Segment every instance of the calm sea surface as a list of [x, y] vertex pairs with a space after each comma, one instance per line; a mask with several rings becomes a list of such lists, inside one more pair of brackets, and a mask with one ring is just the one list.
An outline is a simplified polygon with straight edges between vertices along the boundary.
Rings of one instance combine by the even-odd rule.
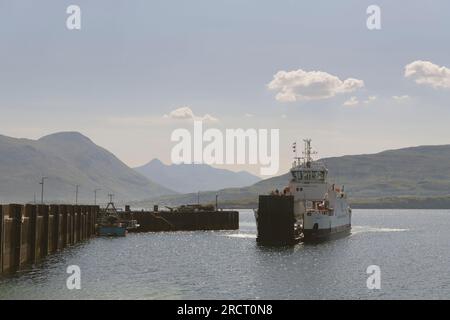
[[[97, 238], [71, 248], [50, 257], [32, 269], [0, 279], [0, 299], [238, 299], [414, 299], [450, 299], [450, 210], [354, 210], [352, 236], [318, 245], [299, 245], [287, 248], [266, 248], [256, 245], [256, 227], [252, 211], [240, 210], [240, 231], [158, 233], [132, 234], [125, 238]], [[66, 286], [66, 268], [70, 265], [78, 265], [81, 269], [81, 290], [68, 290]], [[368, 290], [366, 284], [367, 277], [366, 270], [369, 265], [378, 265], [381, 269], [381, 290]]]

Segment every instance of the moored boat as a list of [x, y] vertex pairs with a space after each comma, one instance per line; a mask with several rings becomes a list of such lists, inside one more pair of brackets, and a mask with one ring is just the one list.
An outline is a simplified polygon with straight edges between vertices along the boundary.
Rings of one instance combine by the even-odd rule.
[[97, 234], [100, 236], [116, 236], [114, 237], [127, 236], [128, 230], [135, 229], [139, 227], [136, 220], [132, 219], [121, 219], [121, 218], [112, 200], [113, 195], [109, 195], [110, 197], [110, 201], [107, 206], [102, 212], [97, 226]]

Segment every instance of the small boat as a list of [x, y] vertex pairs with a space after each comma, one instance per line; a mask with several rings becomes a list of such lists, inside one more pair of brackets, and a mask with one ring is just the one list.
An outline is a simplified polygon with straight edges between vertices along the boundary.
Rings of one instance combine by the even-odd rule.
[[123, 223], [121, 223], [119, 219], [113, 216], [108, 216], [105, 220], [99, 223], [98, 228], [98, 235], [101, 236], [112, 236], [116, 237], [125, 236], [127, 235], [127, 226]]
[[112, 195], [110, 195], [110, 201], [107, 206], [102, 212], [98, 223], [97, 230], [97, 234], [100, 236], [106, 236], [119, 237], [126, 236], [131, 225], [136, 228], [136, 221], [122, 221], [116, 208], [112, 200]]

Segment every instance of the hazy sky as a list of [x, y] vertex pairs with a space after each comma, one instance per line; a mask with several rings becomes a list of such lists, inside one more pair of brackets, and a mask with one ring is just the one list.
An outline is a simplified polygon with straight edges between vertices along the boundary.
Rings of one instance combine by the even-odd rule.
[[[199, 118], [207, 114], [218, 121], [209, 121], [209, 126], [220, 128], [279, 128], [281, 137], [281, 169], [286, 170], [291, 164], [291, 143], [310, 136], [321, 157], [347, 154], [372, 153], [386, 149], [426, 144], [450, 144], [450, 37], [450, 1], [364, 1], [236, 0], [120, 1], [42, 1], [0, 0], [0, 134], [18, 137], [35, 138], [58, 131], [79, 131], [115, 154], [130, 166], [141, 165], [156, 157], [167, 163], [170, 159], [170, 134], [177, 127], [193, 128], [191, 121], [162, 117], [181, 107], [189, 107]], [[71, 3], [81, 6], [81, 30], [66, 29], [66, 9]], [[366, 8], [373, 3], [381, 7], [381, 30], [368, 31]], [[410, 75], [405, 77], [405, 67], [416, 61], [428, 61], [433, 64], [418, 63], [410, 66]], [[258, 166], [243, 167], [258, 174]]]

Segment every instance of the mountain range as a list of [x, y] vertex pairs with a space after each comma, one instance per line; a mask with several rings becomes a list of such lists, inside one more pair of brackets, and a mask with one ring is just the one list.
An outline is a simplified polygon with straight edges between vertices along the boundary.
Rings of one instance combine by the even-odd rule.
[[[213, 203], [217, 193], [222, 207], [256, 207], [258, 195], [267, 193], [275, 189], [281, 189], [289, 183], [290, 173], [263, 180], [244, 172], [233, 172], [202, 165], [165, 165], [156, 159], [144, 166], [134, 169], [130, 168], [110, 152], [95, 144], [88, 138], [77, 132], [62, 132], [49, 135], [36, 140], [12, 138], [0, 135], [0, 202], [32, 202], [36, 197], [39, 202], [41, 187], [40, 182], [42, 177], [46, 177], [44, 194], [47, 201], [74, 203], [76, 186], [79, 186], [79, 203], [93, 203], [94, 189], [99, 189], [99, 202], [105, 203], [107, 193], [113, 193], [117, 202], [128, 202], [137, 207], [150, 207], [154, 204], [173, 205], [196, 203], [200, 191], [200, 202], [205, 203]], [[329, 169], [329, 181], [346, 187], [351, 203], [361, 207], [450, 207], [450, 145], [412, 147], [385, 151], [373, 154], [353, 155], [320, 159]]]
[[32, 202], [36, 196], [40, 201], [41, 187], [39, 183], [42, 177], [47, 177], [44, 184], [44, 197], [49, 201], [62, 201], [71, 203], [75, 201], [76, 185], [79, 185], [79, 202], [90, 203], [94, 202], [94, 190], [98, 189], [99, 200], [105, 202], [109, 193], [114, 194], [116, 200], [128, 201], [177, 193], [171, 190], [151, 181], [126, 165], [110, 152], [96, 145], [88, 138], [77, 132], [63, 132], [46, 136], [37, 140], [23, 139], [0, 136], [0, 202]]
[[191, 193], [201, 191], [217, 190], [225, 188], [242, 187], [251, 185], [261, 180], [260, 178], [245, 171], [235, 172], [228, 170], [215, 168], [205, 164], [179, 164], [165, 165], [159, 159], [154, 159], [143, 166], [134, 169], [154, 182], [180, 193]]

